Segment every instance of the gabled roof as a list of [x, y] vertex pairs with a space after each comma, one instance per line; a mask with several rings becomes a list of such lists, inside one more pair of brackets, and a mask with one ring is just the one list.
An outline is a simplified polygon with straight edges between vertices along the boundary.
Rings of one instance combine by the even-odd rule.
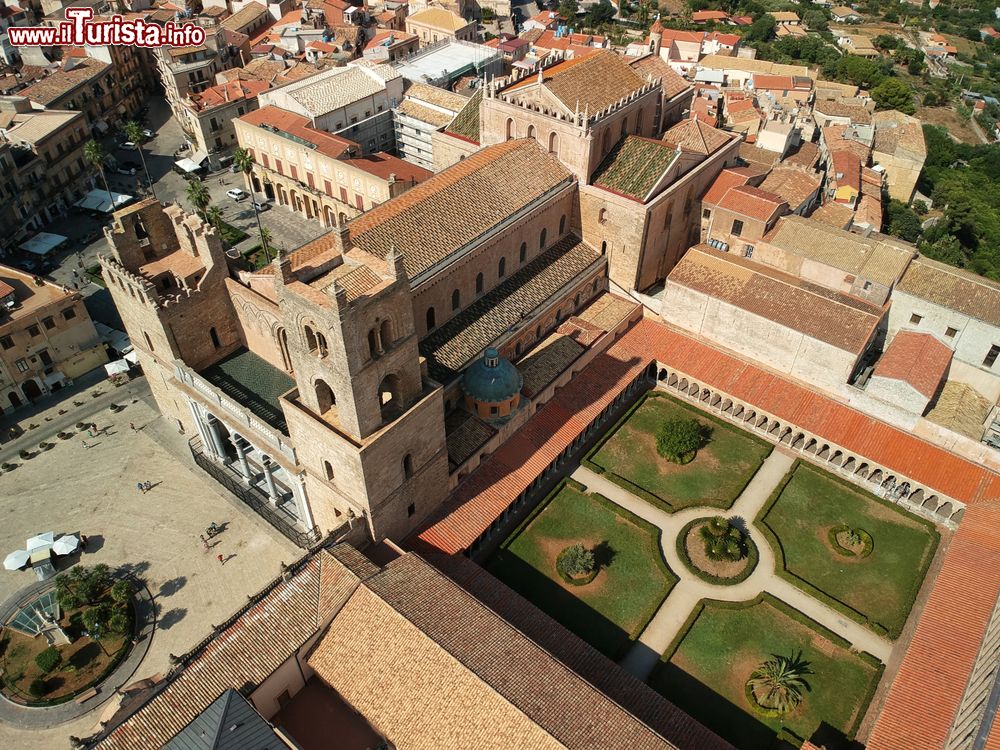
[[663, 142], [674, 148], [679, 148], [683, 150], [704, 155], [710, 155], [732, 141], [732, 136], [707, 124], [696, 119], [689, 119], [681, 122], [666, 131], [662, 137]]
[[[629, 96], [646, 85], [646, 80], [634, 70], [616, 53], [606, 50], [599, 50], [593, 54], [559, 62], [543, 70], [543, 87], [570, 111], [588, 111], [592, 116], [615, 104], [621, 99]], [[538, 75], [529, 75], [505, 89], [506, 92], [516, 92], [538, 85]]]
[[629, 135], [617, 144], [595, 171], [592, 181], [598, 187], [644, 202], [649, 198], [652, 191], [663, 180], [664, 176], [678, 156], [677, 150], [660, 141], [633, 135]]
[[840, 186], [848, 186], [859, 192], [861, 188], [861, 161], [855, 152], [847, 150], [839, 150], [831, 153], [832, 169], [828, 179], [835, 182]]
[[819, 174], [796, 167], [779, 165], [770, 173], [760, 185], [761, 189], [774, 193], [786, 200], [793, 211], [803, 203], [819, 189], [822, 180]]
[[953, 350], [931, 334], [908, 330], [899, 330], [874, 368], [874, 376], [904, 381], [928, 399], [932, 399], [945, 377], [953, 355]]
[[397, 197], [367, 212], [350, 223], [351, 237], [355, 245], [379, 257], [384, 257], [393, 244], [402, 252], [405, 270], [411, 280], [461, 248], [560, 184], [572, 180], [572, 175], [555, 156], [544, 151], [534, 139], [517, 139], [485, 148]]
[[480, 142], [480, 107], [482, 100], [482, 87], [476, 91], [446, 129], [447, 132], [477, 144]]
[[731, 188], [747, 184], [752, 178], [755, 173], [751, 170], [746, 168], [725, 168], [718, 175], [702, 198], [703, 205], [716, 206]]
[[757, 187], [749, 185], [739, 185], [727, 191], [718, 205], [721, 208], [746, 217], [767, 223], [781, 211], [782, 207], [787, 207], [785, 200], [780, 196]]
[[863, 352], [883, 314], [882, 308], [735, 255], [719, 251], [704, 244], [690, 249], [668, 275], [668, 284], [676, 284], [695, 290], [856, 356]]
[[642, 75], [651, 75], [655, 78], [659, 78], [664, 97], [668, 100], [691, 88], [691, 84], [682, 77], [659, 55], [647, 54], [630, 62], [631, 67]]
[[410, 14], [406, 20], [453, 32], [457, 32], [470, 24], [464, 18], [445, 8], [429, 7], [414, 13]]
[[163, 750], [251, 750], [287, 750], [287, 744], [276, 736], [273, 728], [247, 701], [241, 694], [232, 688], [228, 688], [164, 746]]
[[993, 326], [1000, 327], [1000, 284], [973, 273], [920, 256], [910, 264], [898, 285], [899, 290], [985, 322]]

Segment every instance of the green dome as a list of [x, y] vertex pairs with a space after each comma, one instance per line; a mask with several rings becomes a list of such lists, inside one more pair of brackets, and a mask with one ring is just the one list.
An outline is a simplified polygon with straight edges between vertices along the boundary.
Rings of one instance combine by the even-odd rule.
[[499, 403], [510, 399], [520, 392], [523, 382], [522, 376], [513, 364], [501, 356], [496, 348], [488, 348], [484, 353], [484, 357], [467, 368], [463, 376], [463, 389], [475, 401], [485, 403]]

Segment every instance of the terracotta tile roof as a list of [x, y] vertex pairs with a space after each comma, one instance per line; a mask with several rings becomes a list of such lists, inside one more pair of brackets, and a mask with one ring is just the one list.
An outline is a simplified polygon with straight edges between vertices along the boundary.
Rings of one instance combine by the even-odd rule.
[[930, 334], [906, 330], [901, 330], [894, 337], [875, 367], [874, 376], [904, 381], [929, 399], [934, 396], [946, 375], [952, 359], [953, 352], [949, 347]]
[[926, 419], [979, 442], [983, 435], [983, 426], [993, 405], [991, 401], [980, 394], [971, 386], [949, 379], [935, 399], [931, 409], [925, 415]]
[[829, 117], [848, 118], [853, 124], [872, 124], [872, 113], [859, 101], [850, 101], [827, 99], [819, 99], [814, 104], [814, 112], [821, 117], [825, 115]]
[[774, 151], [756, 147], [753, 143], [744, 142], [739, 145], [739, 156], [741, 160], [746, 162], [763, 171], [768, 172], [776, 164], [780, 161], [780, 154]]
[[874, 115], [875, 134], [873, 150], [880, 153], [891, 154], [901, 157], [907, 157], [921, 162], [926, 156], [926, 146], [920, 120], [894, 111], [879, 112]]
[[786, 75], [808, 77], [809, 71], [807, 66], [799, 65], [789, 65], [777, 63], [761, 59], [740, 58], [717, 54], [711, 54], [702, 58], [698, 63], [702, 68], [716, 70], [735, 70], [753, 74], [763, 74]]
[[818, 145], [812, 142], [802, 142], [796, 149], [785, 156], [781, 161], [782, 164], [789, 164], [801, 166], [810, 169], [814, 168], [818, 159], [819, 153], [819, 149]]
[[73, 58], [73, 66], [69, 69], [63, 68], [22, 90], [16, 95], [28, 98], [34, 102], [45, 105], [51, 105], [78, 87], [96, 79], [112, 66], [93, 58]]
[[449, 462], [449, 471], [453, 472], [473, 455], [496, 433], [496, 429], [461, 408], [455, 408], [445, 419], [446, 442]]
[[594, 264], [600, 257], [597, 252], [572, 235], [568, 235], [546, 251], [436, 329], [420, 342], [420, 353], [427, 358], [430, 374], [438, 382], [447, 383], [463, 370], [468, 363], [503, 334], [542, 304], [549, 301], [558, 290], [575, 279]]
[[310, 127], [308, 118], [281, 109], [271, 104], [237, 118], [241, 121], [253, 126], [279, 133], [287, 133], [316, 146], [316, 151], [332, 158], [337, 158], [357, 147], [354, 142], [333, 134]]
[[722, 11], [716, 10], [702, 10], [700, 11], [696, 11], [691, 14], [691, 18], [692, 22], [719, 21], [728, 19], [728, 14]]
[[515, 364], [523, 379], [522, 393], [532, 399], [546, 387], [585, 351], [585, 346], [579, 343], [570, 336], [558, 333], [554, 333], [542, 341], [526, 356]]
[[414, 99], [406, 99], [395, 108], [396, 113], [406, 116], [425, 122], [435, 127], [442, 127], [450, 123], [455, 118], [453, 113], [445, 112], [426, 106]]
[[[752, 77], [754, 90], [774, 89], [784, 91], [796, 90], [796, 78], [792, 76], [773, 75], [765, 74], [757, 74]], [[805, 90], [811, 89], [811, 79], [810, 84]]]
[[665, 98], [669, 100], [691, 88], [691, 84], [682, 77], [665, 61], [658, 55], [648, 54], [631, 62], [630, 66], [643, 76], [650, 75], [660, 79], [660, 84]]
[[[991, 502], [970, 506], [948, 548], [947, 553], [899, 669], [867, 741], [868, 750], [910, 750], [917, 748], [972, 747], [973, 743], [951, 744], [948, 739], [965, 694], [1000, 593], [1000, 506], [996, 501], [1000, 493], [994, 484]], [[998, 723], [994, 720], [986, 747], [995, 746]], [[978, 730], [977, 721], [969, 729]]]
[[470, 24], [462, 17], [445, 8], [430, 7], [411, 14], [407, 18], [407, 22], [411, 21], [421, 24], [452, 32], [457, 32]]
[[[415, 750], [439, 750], [448, 746], [481, 749], [566, 750], [664, 750], [677, 747], [616, 703], [427, 562], [413, 553], [397, 558], [357, 589], [308, 658], [316, 674], [381, 731], [394, 745]], [[679, 728], [683, 745], [693, 748], [726, 747], [691, 719]]]
[[709, 206], [716, 206], [728, 192], [731, 188], [748, 184], [752, 176], [752, 172], [745, 168], [725, 168], [718, 175], [702, 198], [702, 204]]
[[689, 119], [675, 125], [664, 133], [662, 140], [673, 148], [679, 147], [683, 150], [704, 155], [710, 155], [731, 141], [732, 136], [695, 119]]
[[653, 190], [663, 182], [665, 175], [678, 156], [678, 152], [664, 142], [638, 136], [629, 135], [618, 143], [598, 167], [593, 176], [592, 183], [598, 187], [643, 202], [650, 198]]
[[853, 221], [854, 215], [854, 211], [846, 205], [830, 201], [817, 208], [809, 217], [814, 222], [822, 224], [836, 229], [843, 230], [849, 229]]
[[[220, 24], [222, 28], [235, 31], [239, 31], [243, 28], [251, 25], [262, 17], [270, 15], [266, 7], [262, 4], [258, 2], [250, 2], [234, 14], [223, 20]], [[272, 19], [267, 25], [273, 25], [274, 21]]]
[[670, 44], [674, 42], [681, 42], [701, 45], [706, 36], [704, 31], [688, 31], [672, 29], [663, 29], [661, 36], [661, 44]]
[[765, 236], [764, 241], [787, 252], [811, 259], [886, 286], [894, 286], [917, 253], [913, 246], [885, 235], [872, 235], [868, 237], [831, 227], [826, 223], [793, 215], [781, 217], [772, 231]]
[[1000, 326], [1000, 284], [972, 273], [921, 256], [910, 264], [898, 285], [899, 290], [996, 326]]
[[738, 214], [767, 223], [782, 211], [783, 207], [788, 208], [785, 200], [780, 196], [760, 188], [749, 185], [739, 185], [728, 190], [719, 203], [719, 207]]
[[[925, 486], [968, 505], [1000, 501], [1000, 476], [926, 441], [774, 373], [765, 370], [650, 319], [640, 321], [566, 385], [452, 493], [435, 516], [407, 540], [410, 544], [451, 554], [467, 550], [511, 504], [653, 360], [682, 371], [705, 385], [725, 392], [775, 416], [778, 420], [796, 425]], [[927, 645], [938, 659], [947, 659], [947, 649], [940, 648], [941, 627], [937, 627]], [[895, 746], [902, 750], [921, 746], [912, 744]], [[1000, 565], [995, 565], [998, 583], [1000, 588]]]
[[718, 31], [712, 31], [707, 35], [707, 39], [718, 42], [720, 45], [728, 47], [734, 47], [738, 45], [741, 40], [740, 35], [723, 33]]
[[210, 87], [198, 94], [191, 95], [190, 99], [196, 111], [202, 111], [237, 101], [254, 98], [260, 93], [269, 89], [270, 84], [264, 81], [251, 80], [247, 81], [236, 80]]
[[[575, 111], [578, 105], [580, 111], [588, 110], [593, 115], [615, 104], [646, 85], [645, 77], [638, 73], [616, 53], [608, 50], [598, 50], [594, 54], [563, 61], [544, 69], [542, 85], [570, 111]], [[529, 75], [505, 89], [506, 92], [513, 92], [537, 85], [537, 75]]]
[[571, 181], [572, 176], [554, 155], [546, 153], [533, 139], [518, 139], [488, 147], [425, 181], [416, 187], [360, 216], [350, 223], [351, 237], [356, 246], [383, 258], [393, 243], [402, 252], [406, 271], [411, 280], [467, 245], [502, 221], [562, 183]]
[[476, 144], [480, 143], [480, 105], [482, 101], [482, 90], [480, 87], [463, 108], [455, 117], [451, 123], [446, 129], [447, 132]]
[[263, 598], [230, 620], [224, 629], [190, 655], [184, 657], [184, 667], [168, 677], [152, 699], [114, 729], [94, 747], [100, 750], [157, 750], [229, 687], [239, 691], [247, 682], [260, 683], [308, 641], [345, 603], [359, 583], [359, 577], [345, 564], [329, 553], [323, 552], [311, 559], [286, 582], [280, 580]]
[[793, 211], [801, 205], [818, 191], [822, 181], [821, 175], [792, 166], [782, 166], [778, 165], [765, 179], [760, 185], [761, 189], [776, 194], [785, 200]]
[[861, 185], [861, 161], [856, 153], [846, 150], [840, 150], [831, 152], [832, 172], [830, 176], [831, 182], [835, 182], [839, 186], [848, 186], [860, 193]]
[[669, 286], [675, 284], [697, 291], [857, 356], [863, 353], [884, 313], [882, 308], [735, 255], [719, 251], [705, 245], [699, 245], [690, 249], [668, 275], [664, 309], [669, 308]]
[[434, 86], [416, 82], [409, 85], [405, 93], [406, 97], [446, 109], [454, 113], [460, 112], [470, 100], [466, 97]]

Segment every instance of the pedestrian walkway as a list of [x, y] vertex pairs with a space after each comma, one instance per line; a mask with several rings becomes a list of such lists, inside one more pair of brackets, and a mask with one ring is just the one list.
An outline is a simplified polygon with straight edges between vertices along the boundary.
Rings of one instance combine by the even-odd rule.
[[[643, 500], [601, 475], [581, 466], [573, 472], [572, 478], [661, 530], [660, 545], [667, 564], [680, 579], [620, 664], [638, 679], [646, 679], [662, 655], [677, 636], [696, 605], [703, 599], [740, 602], [752, 600], [764, 591], [773, 595], [850, 642], [854, 648], [866, 651], [887, 663], [893, 644], [847, 618], [776, 575], [776, 562], [774, 553], [766, 539], [753, 523], [777, 486], [794, 465], [795, 457], [777, 447], [765, 461], [730, 509], [723, 512], [716, 508], [694, 507], [670, 513]], [[760, 555], [755, 571], [745, 580], [735, 585], [721, 586], [708, 583], [690, 573], [677, 554], [676, 539], [686, 524], [695, 519], [722, 513], [731, 518], [742, 518]]]

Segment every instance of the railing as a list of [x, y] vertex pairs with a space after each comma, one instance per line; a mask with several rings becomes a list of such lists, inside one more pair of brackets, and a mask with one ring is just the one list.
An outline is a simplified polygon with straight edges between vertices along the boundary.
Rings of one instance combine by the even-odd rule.
[[180, 361], [175, 359], [174, 364], [176, 378], [183, 384], [198, 392], [208, 403], [217, 405], [229, 415], [236, 424], [254, 431], [269, 443], [269, 447], [278, 451], [294, 464], [297, 460], [294, 448], [283, 433], [268, 425], [246, 408], [226, 396], [218, 389]]
[[189, 447], [196, 464], [230, 492], [249, 506], [273, 527], [298, 546], [307, 549], [316, 544], [320, 538], [320, 531], [314, 526], [305, 532], [292, 525], [276, 511], [269, 501], [258, 495], [258, 491], [245, 485], [236, 475], [214, 461], [205, 454], [200, 439], [196, 437], [189, 440]]

